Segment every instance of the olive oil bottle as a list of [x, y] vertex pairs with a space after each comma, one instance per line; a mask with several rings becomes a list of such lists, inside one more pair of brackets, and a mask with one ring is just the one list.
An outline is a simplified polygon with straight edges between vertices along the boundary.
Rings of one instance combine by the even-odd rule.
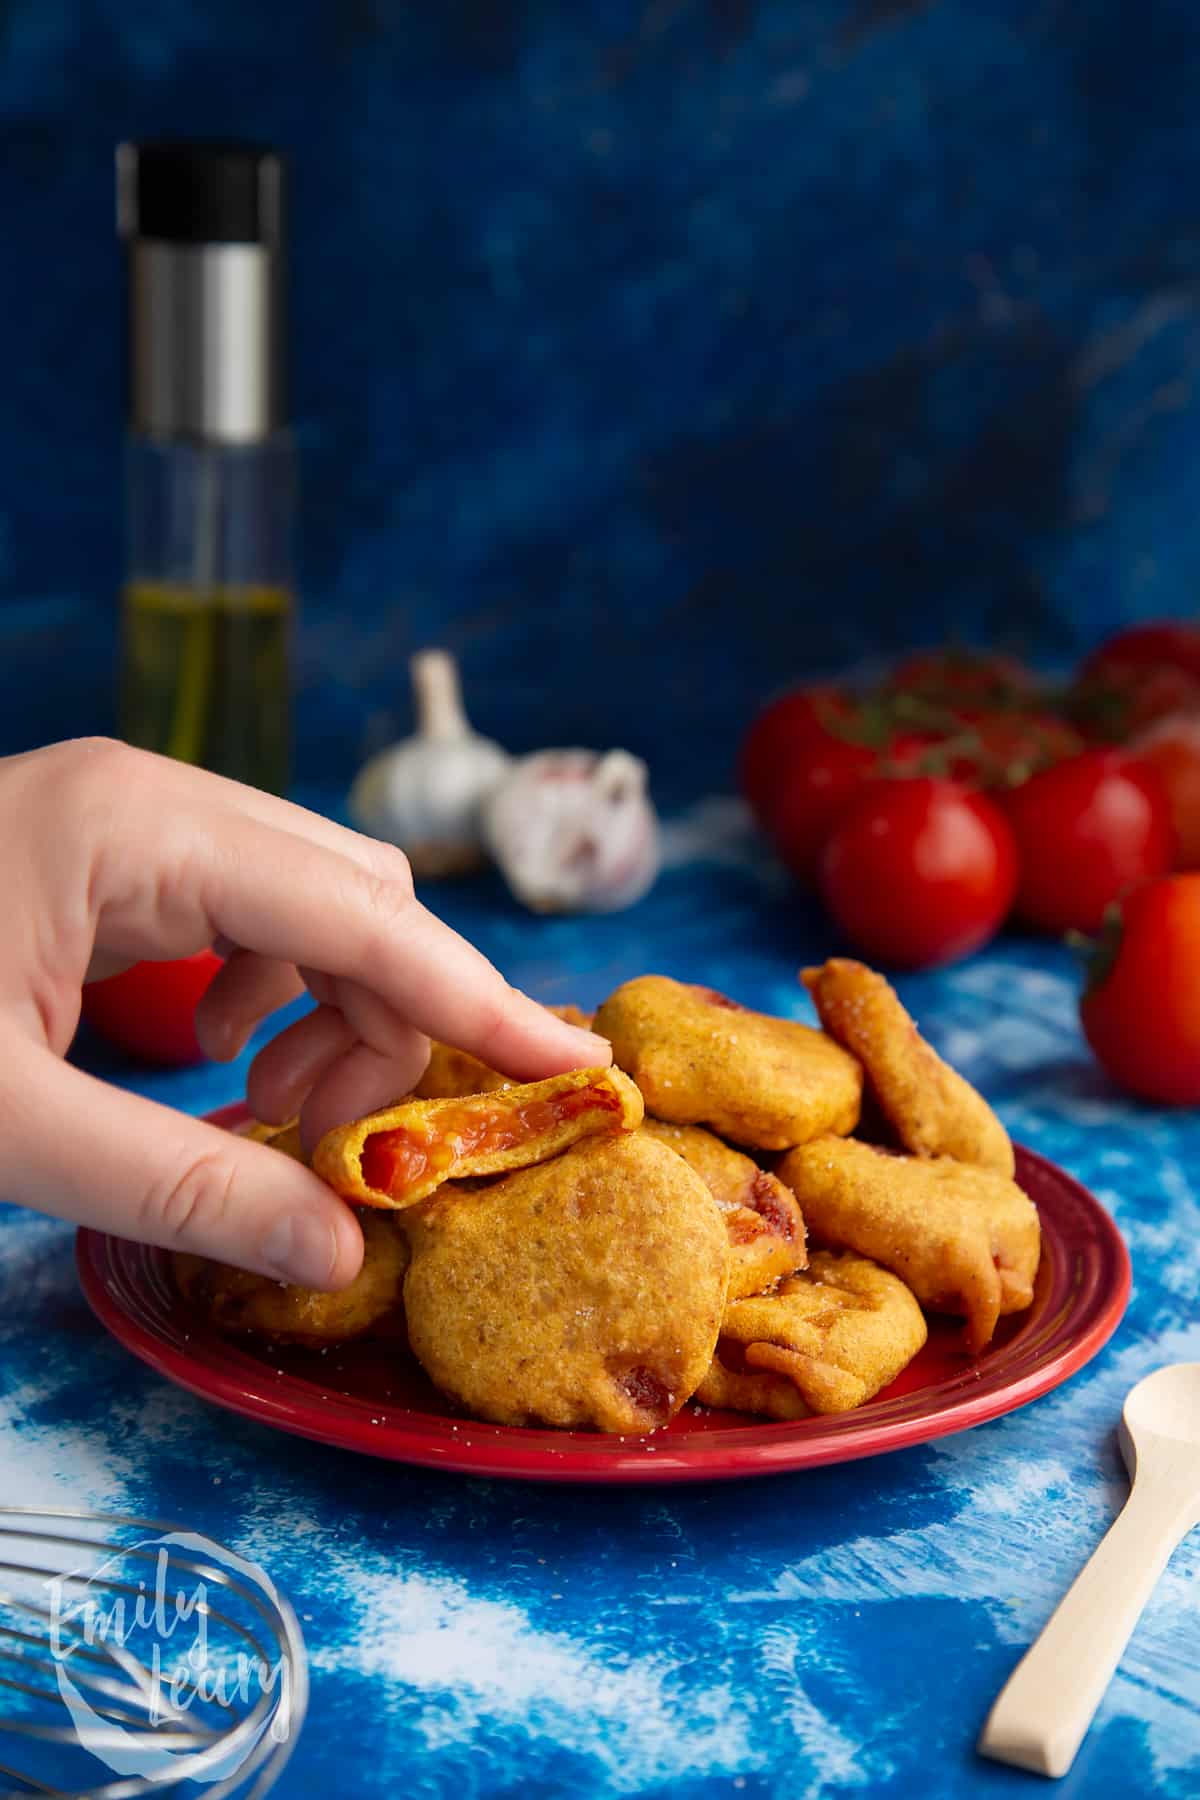
[[129, 251], [129, 444], [127, 454], [127, 576], [123, 599], [122, 732], [129, 741], [275, 792], [286, 789], [289, 771], [291, 584], [294, 465], [291, 441], [283, 423], [283, 172], [278, 156], [253, 146], [158, 143], [122, 146], [118, 153], [118, 221]]
[[292, 597], [285, 587], [227, 586], [203, 592], [182, 584], [131, 579], [124, 589], [122, 727], [128, 741], [275, 792], [284, 791], [288, 776], [288, 632]]

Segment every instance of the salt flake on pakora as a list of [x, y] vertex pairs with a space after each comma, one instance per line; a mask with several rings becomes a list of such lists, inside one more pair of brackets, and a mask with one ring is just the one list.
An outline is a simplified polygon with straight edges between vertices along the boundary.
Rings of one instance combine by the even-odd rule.
[[707, 988], [687, 985], [657, 975], [625, 982], [597, 1011], [593, 1029], [611, 1042], [615, 1062], [633, 1076], [651, 1113], [671, 1123], [705, 1125], [738, 1143], [769, 1150], [783, 1149], [829, 1133], [848, 1134], [859, 1120], [863, 1074], [856, 1059], [822, 1033], [800, 1023], [753, 1012]]
[[785, 1419], [849, 1411], [865, 1403], [897, 1377], [927, 1341], [927, 1325], [913, 1294], [899, 1278], [858, 1255], [814, 1251], [807, 1271], [786, 1279], [775, 1293], [733, 1301], [726, 1309], [715, 1359], [696, 1396], [702, 1404]]
[[926, 1159], [897, 1154], [852, 1140], [829, 1138], [790, 1151], [776, 1171], [797, 1196], [812, 1235], [822, 1243], [852, 1249], [898, 1274], [927, 1309], [965, 1315], [967, 1348], [977, 1354], [991, 1341], [999, 1317], [1029, 1307], [1040, 1254], [1040, 1226], [1036, 1206], [1013, 1181], [995, 1172], [946, 1158]]
[[586, 1137], [631, 1132], [643, 1119], [643, 1101], [632, 1080], [613, 1067], [571, 1071], [537, 1083], [507, 1086], [488, 1093], [446, 1099], [405, 1101], [328, 1132], [317, 1144], [312, 1163], [315, 1172], [347, 1200], [374, 1207], [405, 1208], [422, 1201], [446, 1181], [503, 1172], [544, 1160]]
[[824, 1030], [862, 1062], [870, 1091], [904, 1148], [921, 1157], [948, 1156], [1012, 1177], [1015, 1164], [1010, 1138], [990, 1106], [963, 1076], [949, 1066], [923, 1038], [892, 987], [882, 975], [851, 959], [831, 959], [820, 967], [803, 970], [801, 979], [811, 994]]
[[807, 1257], [804, 1222], [796, 1199], [780, 1180], [702, 1127], [671, 1124], [647, 1117], [641, 1130], [676, 1152], [704, 1180], [722, 1212], [730, 1245], [730, 1299], [760, 1293], [780, 1278], [804, 1267]]
[[487, 1183], [447, 1186], [405, 1218], [414, 1257], [404, 1287], [411, 1347], [434, 1383], [475, 1415], [505, 1425], [535, 1424], [641, 1434], [665, 1424], [690, 1397], [711, 1361], [725, 1301], [729, 1256], [723, 1219], [707, 1187], [680, 1157], [640, 1132], [579, 1144], [554, 1159]]

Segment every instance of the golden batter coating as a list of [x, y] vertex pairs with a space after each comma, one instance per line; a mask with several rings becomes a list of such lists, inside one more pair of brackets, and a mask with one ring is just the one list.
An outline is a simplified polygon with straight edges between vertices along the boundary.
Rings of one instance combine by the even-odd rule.
[[[435, 1041], [431, 1044], [430, 1059], [425, 1071], [414, 1090], [414, 1097], [423, 1099], [452, 1098], [493, 1091], [513, 1084], [509, 1079], [471, 1054]], [[547, 1007], [550, 1012], [567, 1022], [585, 1029], [591, 1028], [591, 1016], [572, 1003]]]
[[254, 1120], [236, 1129], [238, 1134], [277, 1149], [299, 1161], [308, 1164], [308, 1159], [301, 1146], [298, 1118], [294, 1118], [281, 1127]]
[[612, 1043], [615, 1062], [634, 1077], [652, 1114], [675, 1124], [704, 1124], [737, 1143], [769, 1150], [785, 1149], [828, 1133], [849, 1134], [859, 1120], [863, 1074], [857, 1060], [826, 1036], [802, 1024], [750, 1011], [707, 988], [682, 984], [661, 976], [647, 976], [625, 983], [598, 1009], [593, 1029]]
[[301, 1146], [299, 1120], [294, 1119], [268, 1137], [266, 1141], [269, 1147], [276, 1149], [308, 1165], [310, 1160]]
[[507, 1171], [544, 1160], [588, 1136], [630, 1132], [640, 1124], [644, 1112], [640, 1093], [628, 1077], [612, 1067], [567, 1072], [537, 1083], [508, 1086], [490, 1093], [439, 1100], [409, 1100], [328, 1132], [313, 1153], [313, 1170], [346, 1199], [369, 1206], [405, 1208], [425, 1199], [446, 1181]]
[[469, 1053], [434, 1040], [431, 1044], [429, 1063], [413, 1091], [413, 1096], [422, 1099], [454, 1098], [494, 1091], [512, 1084], [507, 1078]]
[[924, 1157], [947, 1156], [1012, 1177], [1015, 1168], [1012, 1144], [1003, 1126], [983, 1097], [921, 1037], [915, 1024], [886, 978], [854, 960], [832, 958], [820, 967], [803, 970], [801, 979], [812, 995], [824, 1030], [862, 1062], [870, 1090], [905, 1149]]
[[329, 1293], [288, 1284], [188, 1253], [176, 1252], [171, 1259], [176, 1284], [187, 1302], [221, 1331], [231, 1333], [249, 1332], [277, 1340], [316, 1344], [337, 1343], [361, 1335], [400, 1304], [404, 1274], [409, 1260], [408, 1244], [397, 1220], [383, 1213], [363, 1211], [358, 1215], [364, 1238], [364, 1264], [353, 1282], [339, 1293]]
[[237, 1128], [239, 1134], [249, 1138], [253, 1141], [265, 1143], [278, 1134], [282, 1128], [252, 1118], [244, 1125]]
[[807, 1272], [785, 1279], [776, 1293], [732, 1302], [725, 1311], [716, 1357], [695, 1397], [703, 1404], [785, 1419], [848, 1411], [864, 1404], [897, 1377], [927, 1341], [927, 1324], [912, 1293], [899, 1278], [858, 1255], [814, 1251]]
[[824, 1244], [844, 1247], [870, 1257], [902, 1278], [925, 1308], [965, 1315], [967, 1347], [976, 1354], [991, 1341], [999, 1315], [1024, 1310], [1031, 1302], [1040, 1252], [1040, 1227], [1036, 1207], [1014, 1182], [999, 1174], [947, 1158], [923, 1159], [891, 1153], [859, 1142], [830, 1137], [792, 1151], [779, 1163], [778, 1174], [798, 1197], [812, 1236]]
[[413, 1258], [404, 1287], [411, 1347], [434, 1382], [473, 1414], [503, 1425], [539, 1424], [627, 1433], [648, 1432], [666, 1423], [690, 1397], [711, 1361], [725, 1301], [729, 1255], [723, 1219], [707, 1187], [679, 1156], [640, 1132], [578, 1144], [559, 1157], [486, 1184], [450, 1185], [406, 1216]]
[[729, 1298], [761, 1293], [781, 1278], [805, 1266], [807, 1255], [803, 1217], [793, 1195], [777, 1178], [703, 1128], [645, 1118], [641, 1130], [678, 1153], [705, 1182], [721, 1210], [729, 1239], [731, 1258]]

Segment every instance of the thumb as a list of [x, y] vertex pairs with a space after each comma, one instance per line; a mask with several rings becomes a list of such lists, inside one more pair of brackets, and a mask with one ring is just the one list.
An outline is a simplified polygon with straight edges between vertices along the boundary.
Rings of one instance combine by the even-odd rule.
[[324, 1290], [345, 1288], [361, 1268], [362, 1236], [351, 1209], [302, 1164], [270, 1148], [110, 1086], [60, 1061], [48, 1050], [21, 1042], [0, 1059], [0, 1140], [5, 1146], [5, 1197], [58, 1217], [165, 1248], [190, 1251], [282, 1280]]

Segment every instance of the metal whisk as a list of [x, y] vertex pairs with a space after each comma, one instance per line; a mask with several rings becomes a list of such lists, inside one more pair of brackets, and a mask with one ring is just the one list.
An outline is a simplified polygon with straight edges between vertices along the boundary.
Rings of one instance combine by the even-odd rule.
[[68, 1510], [0, 1507], [0, 1799], [131, 1800], [143, 1795], [176, 1796], [185, 1782], [203, 1783], [204, 1800], [259, 1800], [273, 1785], [294, 1747], [307, 1710], [307, 1653], [294, 1611], [262, 1572], [222, 1546], [179, 1527], [118, 1515]]

